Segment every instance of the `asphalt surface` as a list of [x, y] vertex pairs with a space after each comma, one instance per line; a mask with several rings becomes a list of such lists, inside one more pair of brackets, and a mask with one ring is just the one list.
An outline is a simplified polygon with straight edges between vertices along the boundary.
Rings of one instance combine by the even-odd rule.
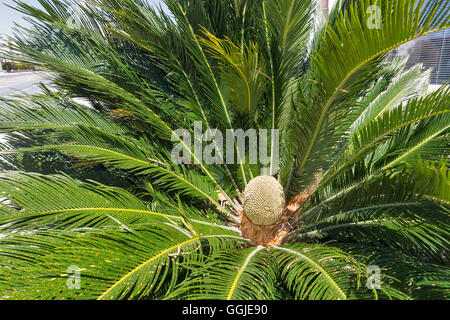
[[37, 84], [41, 82], [46, 82], [44, 78], [38, 74], [33, 72], [21, 72], [19, 73], [0, 73], [0, 97], [5, 97], [22, 92], [29, 93], [27, 94], [40, 93], [40, 89]]
[[[39, 93], [41, 89], [37, 86], [41, 82], [47, 83], [44, 78], [38, 74], [33, 72], [21, 72], [19, 73], [0, 73], [0, 97], [7, 97], [22, 92], [30, 94]], [[0, 152], [2, 148], [1, 144], [5, 142], [5, 134], [0, 134]], [[0, 156], [0, 163], [2, 160]]]

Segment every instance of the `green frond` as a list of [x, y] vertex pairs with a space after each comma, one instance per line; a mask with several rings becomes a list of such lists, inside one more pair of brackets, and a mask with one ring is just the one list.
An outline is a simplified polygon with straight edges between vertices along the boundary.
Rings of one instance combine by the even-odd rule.
[[[136, 299], [148, 296], [157, 298], [158, 296], [167, 294], [177, 283], [185, 278], [187, 271], [179, 266], [183, 262], [190, 263], [201, 260], [205, 255], [201, 246], [206, 245], [210, 250], [231, 248], [239, 242], [239, 238], [226, 233], [222, 234], [199, 234], [195, 235], [163, 225], [147, 224], [136, 224], [128, 230], [95, 228], [84, 231], [39, 231], [31, 235], [17, 235], [0, 239], [0, 265], [14, 266], [0, 275], [0, 290], [2, 298], [17, 299], [52, 299], [57, 298], [76, 299]], [[71, 273], [70, 266], [75, 266], [80, 273], [80, 287], [84, 290], [73, 290], [69, 285]], [[17, 273], [22, 274], [12, 287], [11, 279], [17, 278]]]
[[[263, 57], [259, 54], [257, 45], [252, 43], [242, 49], [227, 39], [219, 39], [204, 29], [205, 38], [200, 39], [200, 43], [207, 48], [212, 57], [216, 59], [220, 70], [221, 79], [225, 82], [227, 86], [228, 96], [230, 100], [230, 107], [238, 114], [237, 120], [246, 127], [252, 124], [256, 114], [260, 100], [264, 92], [267, 79], [265, 63]], [[245, 124], [245, 118], [250, 122]]]
[[394, 78], [388, 88], [384, 91], [376, 95], [375, 98], [365, 110], [357, 119], [352, 127], [351, 138], [354, 131], [363, 126], [368, 122], [376, 119], [385, 112], [389, 111], [403, 102], [415, 97], [424, 95], [427, 91], [430, 74], [430, 69], [426, 72], [422, 73], [422, 67], [417, 65]]
[[216, 299], [231, 300], [266, 299], [273, 299], [274, 284], [276, 275], [275, 270], [275, 262], [271, 256], [263, 247], [259, 246], [225, 252], [222, 252], [216, 255], [212, 256], [201, 265], [193, 264], [191, 267], [195, 270], [186, 282], [181, 283], [174, 293], [172, 297], [192, 299]]
[[402, 131], [412, 129], [424, 122], [431, 119], [438, 119], [437, 124], [441, 123], [440, 127], [436, 136], [440, 133], [445, 132], [445, 123], [448, 123], [449, 115], [449, 90], [448, 86], [443, 86], [438, 90], [422, 98], [413, 99], [409, 101], [405, 107], [401, 104], [390, 111], [383, 113], [380, 117], [369, 122], [363, 126], [354, 134], [351, 142], [336, 161], [324, 175], [319, 186], [324, 186], [331, 181], [345, 170], [350, 168], [352, 164], [364, 159], [379, 146], [390, 139], [392, 135]]
[[322, 299], [343, 300], [351, 298], [359, 290], [366, 290], [361, 294], [370, 296], [374, 294], [366, 288], [360, 288], [360, 279], [362, 271], [362, 266], [351, 256], [338, 249], [321, 245], [317, 245], [302, 243], [294, 243], [296, 244], [285, 245], [281, 247], [274, 247], [274, 254], [277, 260], [277, 264], [281, 273], [281, 278], [286, 283], [289, 290], [294, 295], [295, 299], [308, 299], [315, 300]]
[[[0, 145], [0, 299], [387, 299], [448, 299], [450, 186], [448, 165], [450, 124], [449, 84], [426, 95], [430, 72], [418, 65], [406, 70], [406, 59], [390, 59], [389, 52], [407, 42], [450, 26], [446, 3], [440, 0], [341, 0], [325, 19], [316, 0], [164, 0], [169, 12], [140, 0], [39, 0], [40, 9], [17, 0], [16, 7], [32, 25], [17, 29], [11, 49], [19, 55], [1, 52], [12, 60], [33, 64], [51, 84], [41, 84], [42, 93], [0, 99], [0, 133], [8, 136]], [[284, 187], [287, 209], [296, 208], [292, 231], [277, 244], [279, 234], [263, 247], [240, 222], [246, 182], [262, 173], [261, 163], [204, 164], [189, 143], [177, 136], [177, 129], [187, 129], [192, 135], [196, 121], [205, 130], [279, 129], [280, 147], [265, 145], [271, 161], [270, 172]], [[186, 150], [194, 164], [174, 164], [170, 151], [176, 142]], [[368, 286], [370, 266], [379, 266], [381, 285], [379, 289]], [[369, 6], [376, 5], [381, 11], [379, 26], [367, 22], [374, 22]], [[249, 158], [236, 142], [233, 147], [237, 159]], [[274, 171], [275, 156], [280, 160], [279, 172]], [[205, 134], [201, 144], [211, 142]]]
[[207, 199], [219, 210], [224, 211], [217, 201], [217, 193], [214, 186], [210, 182], [207, 177], [172, 166], [166, 165], [161, 161], [167, 162], [170, 157], [162, 156], [162, 149], [157, 153], [151, 143], [142, 137], [138, 139], [134, 138], [131, 132], [119, 126], [103, 115], [74, 104], [72, 109], [61, 106], [48, 96], [29, 98], [35, 105], [33, 109], [29, 109], [29, 104], [14, 102], [5, 102], [0, 128], [6, 132], [14, 130], [40, 130], [54, 131], [50, 136], [49, 143], [54, 143], [55, 136], [59, 135], [68, 142], [61, 145], [45, 145], [14, 151], [18, 152], [33, 151], [58, 151], [83, 160], [88, 161], [88, 165], [100, 163], [131, 172], [135, 174], [151, 176], [156, 181], [161, 181], [166, 189], [178, 191], [202, 199]]
[[[311, 71], [305, 74], [306, 81], [312, 81], [309, 97], [312, 111], [301, 110], [307, 115], [298, 119], [299, 129], [295, 134], [295, 139], [302, 142], [295, 151], [298, 156], [298, 164], [292, 164], [299, 173], [297, 179], [302, 179], [306, 181], [311, 172], [315, 172], [324, 165], [323, 154], [331, 150], [352, 122], [354, 114], [350, 102], [355, 100], [368, 84], [363, 81], [373, 79], [374, 67], [377, 59], [396, 47], [406, 42], [428, 33], [445, 28], [450, 24], [447, 16], [435, 12], [445, 12], [445, 5], [440, 1], [428, 1], [426, 10], [415, 1], [406, 0], [377, 2], [381, 10], [381, 28], [369, 28], [366, 23], [370, 17], [367, 9], [371, 2], [365, 0], [351, 3], [345, 15], [341, 13], [336, 19], [334, 27], [328, 26], [322, 37], [321, 43], [316, 52], [311, 53]], [[406, 12], [403, 8], [409, 8]]]
[[[421, 261], [411, 256], [400, 251], [380, 247], [370, 246], [363, 244], [342, 243], [337, 246], [343, 250], [352, 254], [360, 261], [368, 265], [378, 266], [380, 271], [381, 288], [385, 287], [386, 284], [393, 288], [405, 293], [410, 297], [423, 300], [434, 299], [446, 299], [448, 296], [448, 290], [449, 284], [448, 280], [449, 272], [448, 266]], [[389, 293], [383, 290], [382, 293]]]
[[[182, 227], [185, 219], [190, 219], [189, 215], [184, 217], [177, 211], [167, 208], [168, 213], [153, 212], [146, 204], [128, 192], [122, 189], [104, 186], [99, 184], [85, 183], [72, 179], [67, 176], [51, 176], [28, 173], [9, 172], [0, 174], [1, 195], [3, 199], [10, 201], [15, 211], [5, 207], [0, 217], [2, 233], [8, 233], [17, 230], [34, 230], [38, 228], [71, 229], [118, 224], [113, 218], [117, 219], [126, 225], [130, 223], [142, 223], [156, 221]], [[217, 224], [204, 219], [198, 221], [198, 214], [195, 219], [190, 222], [195, 224], [199, 223], [210, 228], [221, 227]], [[234, 229], [222, 225], [224, 229], [230, 230]], [[38, 193], [40, 196], [31, 196]], [[185, 210], [184, 215], [189, 214]]]
[[449, 194], [449, 179], [445, 162], [441, 161], [438, 166], [431, 163], [418, 161], [411, 169], [395, 174], [388, 174], [365, 181], [337, 193], [329, 194], [320, 200], [320, 195], [313, 199], [311, 206], [307, 207], [296, 223], [300, 228], [292, 233], [301, 238], [328, 237], [334, 239], [353, 239], [358, 242], [382, 244], [410, 252], [411, 255], [421, 255], [440, 259], [447, 256], [445, 249], [449, 244], [447, 227], [450, 220]]

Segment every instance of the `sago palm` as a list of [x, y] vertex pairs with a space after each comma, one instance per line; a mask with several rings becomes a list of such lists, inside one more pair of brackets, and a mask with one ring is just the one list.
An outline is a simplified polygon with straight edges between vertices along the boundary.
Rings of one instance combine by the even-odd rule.
[[[3, 147], [3, 158], [18, 168], [0, 172], [0, 295], [2, 299], [367, 299], [447, 298], [449, 286], [449, 212], [450, 190], [448, 172], [450, 112], [448, 85], [427, 94], [430, 72], [419, 65], [405, 70], [405, 60], [390, 58], [390, 51], [406, 42], [449, 26], [447, 1], [384, 0], [338, 1], [326, 19], [314, 0], [166, 0], [164, 9], [156, 9], [144, 0], [92, 0], [75, 2], [39, 0], [42, 10], [17, 1], [17, 9], [30, 17], [31, 28], [17, 30], [14, 41], [15, 59], [34, 64], [53, 83], [39, 95], [20, 95], [0, 102], [0, 129], [9, 135], [10, 148]], [[193, 135], [195, 124], [224, 133], [231, 129], [268, 129], [266, 149], [270, 162], [249, 163], [247, 148], [233, 143], [234, 162], [214, 163], [199, 160], [194, 146], [175, 133], [183, 128]], [[21, 154], [59, 155], [73, 158], [73, 168], [49, 174], [21, 171]], [[202, 150], [212, 146], [218, 157], [223, 156], [216, 134], [204, 140]], [[191, 163], [175, 163], [171, 151], [179, 144]], [[74, 170], [90, 169], [81, 181], [73, 177]], [[105, 174], [116, 179], [103, 179], [101, 184], [96, 177]]]

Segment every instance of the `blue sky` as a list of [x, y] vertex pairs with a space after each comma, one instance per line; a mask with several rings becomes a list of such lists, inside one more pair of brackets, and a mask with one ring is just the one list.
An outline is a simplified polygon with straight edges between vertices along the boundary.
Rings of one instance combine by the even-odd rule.
[[[15, 22], [21, 25], [27, 25], [26, 21], [22, 20], [22, 14], [6, 6], [9, 5], [14, 5], [14, 0], [0, 0], [0, 34], [4, 34], [11, 35], [13, 31], [12, 28]], [[35, 6], [39, 6], [38, 0], [21, 0], [25, 3]], [[161, 0], [149, 0], [149, 3], [159, 3]]]
[[[14, 5], [13, 0], [0, 0], [0, 34], [12, 35], [12, 29], [14, 22], [15, 22], [21, 25], [28, 24], [22, 18], [22, 14], [6, 6], [7, 5]], [[38, 0], [21, 0], [30, 5], [39, 6]], [[148, 2], [156, 4], [161, 2], [161, 0], [148, 0]], [[336, 0], [329, 0], [330, 9]]]
[[[16, 23], [22, 24], [26, 22], [22, 18], [22, 14], [6, 6], [7, 5], [14, 5], [14, 2], [11, 0], [0, 0], [0, 34], [12, 35], [12, 30], [13, 22], [18, 22]], [[25, 0], [24, 2], [31, 5], [38, 6], [38, 0]]]

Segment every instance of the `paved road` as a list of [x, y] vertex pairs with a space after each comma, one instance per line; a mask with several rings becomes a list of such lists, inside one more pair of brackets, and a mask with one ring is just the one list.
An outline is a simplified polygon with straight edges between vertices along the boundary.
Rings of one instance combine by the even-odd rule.
[[[13, 94], [23, 92], [31, 94], [40, 92], [40, 88], [38, 86], [38, 82], [46, 82], [44, 78], [38, 74], [33, 72], [22, 72], [20, 73], [0, 73], [0, 97], [6, 97]], [[0, 134], [0, 152], [2, 148], [1, 144], [5, 142], [5, 134]], [[0, 163], [2, 160], [0, 156]]]
[[23, 92], [31, 94], [40, 92], [40, 88], [38, 86], [38, 82], [46, 82], [44, 78], [38, 74], [33, 72], [24, 72], [22, 73], [0, 73], [0, 97], [5, 97], [17, 93]]

